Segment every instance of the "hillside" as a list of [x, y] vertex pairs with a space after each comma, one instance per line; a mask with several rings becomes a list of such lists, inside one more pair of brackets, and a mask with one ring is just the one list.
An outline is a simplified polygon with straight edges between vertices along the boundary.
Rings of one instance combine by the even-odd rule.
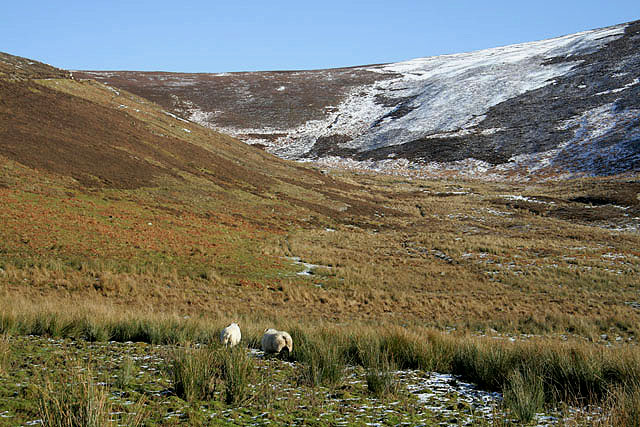
[[151, 99], [184, 118], [233, 135], [251, 144], [258, 144], [281, 157], [356, 168], [397, 171], [425, 176], [460, 176], [498, 179], [591, 176], [605, 176], [640, 170], [639, 120], [640, 70], [640, 21], [541, 41], [459, 54], [417, 59], [399, 63], [326, 70], [204, 74], [121, 71], [96, 71], [76, 72], [77, 76], [99, 80]]
[[[137, 277], [134, 282], [174, 280], [194, 280], [196, 289], [203, 283], [237, 283], [254, 280], [267, 281], [298, 268], [294, 263], [274, 254], [264, 254], [265, 246], [273, 245], [293, 227], [322, 227], [326, 224], [356, 224], [366, 227], [375, 212], [394, 214], [394, 209], [380, 207], [374, 197], [360, 197], [361, 185], [328, 176], [310, 168], [281, 160], [266, 152], [177, 117], [157, 105], [125, 91], [93, 81], [76, 81], [70, 73], [38, 62], [3, 54], [0, 90], [0, 282], [21, 294], [23, 279], [32, 285], [25, 292], [39, 294], [44, 284], [50, 293], [83, 293], [89, 290], [84, 280], [89, 273], [89, 282], [104, 295], [119, 294], [120, 284], [111, 283], [123, 274]], [[149, 297], [149, 283], [127, 293], [126, 300]], [[185, 290], [178, 298], [190, 299]], [[204, 297], [197, 305], [207, 304]]]
[[[340, 194], [346, 185], [312, 169], [285, 162], [263, 151], [246, 145], [228, 136], [211, 131], [179, 118], [144, 99], [113, 87], [89, 81], [77, 81], [67, 72], [39, 63], [4, 54], [2, 62], [6, 78], [0, 75], [0, 153], [6, 161], [14, 161], [37, 171], [53, 173], [59, 179], [68, 178], [78, 187], [105, 189], [131, 189], [157, 187], [163, 185], [199, 186], [223, 199], [254, 199], [254, 203], [269, 205], [287, 203], [345, 218], [359, 210], [373, 209], [365, 202], [351, 199], [347, 208]], [[198, 203], [190, 207], [201, 209]], [[23, 67], [27, 62], [31, 68]]]
[[[470, 310], [483, 299], [483, 292], [495, 293], [491, 265], [480, 265], [463, 255], [493, 251], [506, 260], [520, 252], [519, 270], [532, 268], [528, 261], [545, 252], [549, 239], [560, 242], [547, 264], [575, 268], [562, 258], [577, 236], [589, 236], [589, 242], [601, 242], [584, 259], [586, 277], [622, 285], [637, 268], [637, 255], [633, 251], [640, 222], [639, 182], [627, 179], [575, 181], [549, 186], [506, 186], [478, 182], [426, 181], [321, 172], [276, 156], [173, 115], [158, 105], [123, 90], [90, 80], [76, 80], [65, 72], [28, 60], [7, 56], [20, 71], [0, 79], [0, 231], [0, 267], [9, 293], [83, 295], [93, 289], [105, 298], [120, 298], [134, 305], [139, 298], [155, 300], [154, 304], [209, 311], [224, 310], [221, 301], [244, 301], [243, 310], [255, 310], [274, 292], [284, 298], [269, 303], [269, 312], [337, 318], [343, 315], [368, 318], [387, 313], [390, 318], [495, 318], [491, 312]], [[611, 270], [606, 256], [615, 246], [630, 262], [623, 270]], [[538, 286], [535, 276], [512, 275], [507, 268], [504, 280]], [[412, 296], [413, 304], [389, 310], [390, 299], [400, 294]], [[444, 311], [434, 305], [433, 293], [458, 302]], [[485, 289], [472, 297], [449, 294], [451, 288]], [[531, 300], [513, 288], [512, 301]], [[586, 316], [594, 309], [586, 306], [577, 309]], [[291, 275], [310, 268], [317, 274]], [[570, 280], [584, 283], [583, 275]]]
[[[281, 425], [385, 423], [404, 424], [464, 423], [485, 424], [500, 419], [564, 420], [591, 426], [594, 419], [615, 425], [628, 425], [626, 408], [636, 405], [640, 372], [638, 360], [640, 247], [640, 183], [637, 178], [621, 176], [542, 182], [514, 183], [455, 179], [441, 180], [316, 168], [286, 160], [185, 119], [136, 94], [27, 59], [3, 54], [0, 90], [0, 417], [11, 425], [46, 424], [50, 415], [66, 421], [83, 407], [121, 425], [186, 425], [270, 423]], [[256, 348], [266, 327], [290, 330], [296, 343], [285, 361], [267, 357]], [[519, 390], [523, 375], [539, 385], [533, 414], [518, 413], [519, 402], [507, 398]], [[241, 348], [216, 348], [220, 329], [232, 321], [241, 323]], [[201, 383], [200, 392], [186, 392], [185, 383]], [[228, 392], [237, 377], [245, 386]], [[47, 406], [66, 400], [68, 408]], [[236, 374], [227, 366], [245, 366]]]

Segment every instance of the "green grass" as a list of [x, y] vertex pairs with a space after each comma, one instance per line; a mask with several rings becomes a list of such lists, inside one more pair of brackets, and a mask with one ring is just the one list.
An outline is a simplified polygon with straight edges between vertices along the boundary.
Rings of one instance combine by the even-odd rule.
[[171, 362], [171, 372], [173, 380], [174, 391], [177, 396], [189, 402], [205, 400], [214, 398], [221, 385], [221, 375], [223, 364], [218, 350], [210, 348], [186, 348], [184, 349], [176, 350]]
[[7, 374], [11, 368], [12, 362], [12, 358], [11, 347], [7, 333], [0, 333], [0, 377]]
[[[211, 413], [225, 411], [246, 422], [267, 410], [277, 415], [277, 424], [287, 424], [297, 417], [304, 418], [326, 412], [325, 400], [327, 392], [335, 399], [348, 399], [351, 406], [346, 412], [356, 411], [359, 405], [374, 406], [408, 398], [395, 372], [394, 358], [380, 343], [385, 340], [372, 339], [371, 330], [361, 330], [362, 335], [343, 335], [334, 329], [320, 330], [301, 328], [296, 336], [314, 340], [332, 330], [341, 351], [346, 354], [352, 339], [357, 341], [364, 367], [347, 367], [348, 378], [344, 377], [336, 387], [328, 383], [317, 385], [299, 381], [299, 372], [308, 362], [298, 362], [301, 366], [291, 367], [276, 358], [254, 359], [241, 348], [225, 349], [218, 346], [196, 346], [188, 344], [165, 346], [136, 343], [93, 343], [82, 340], [52, 340], [18, 336], [12, 337], [11, 352], [24, 363], [8, 372], [0, 386], [0, 404], [14, 414], [21, 414], [23, 422], [38, 418], [40, 412], [32, 406], [44, 396], [70, 394], [56, 382], [61, 378], [65, 384], [81, 384], [78, 380], [63, 376], [77, 369], [75, 360], [87, 359], [92, 378], [91, 383], [115, 398], [113, 412], [124, 412], [118, 419], [124, 419], [140, 411], [124, 405], [124, 401], [146, 401], [147, 415], [158, 422], [172, 413], [183, 423], [203, 423]], [[539, 369], [547, 350], [562, 354], [583, 351], [577, 348], [538, 343], [538, 347], [544, 347], [539, 359], [527, 359], [527, 365], [521, 364], [506, 374], [505, 382], [500, 389], [505, 395], [505, 406], [510, 416], [523, 422], [542, 407], [545, 413], [560, 401], [583, 405], [589, 401], [586, 397], [571, 395], [566, 386], [564, 392], [552, 390], [554, 382], [546, 376], [553, 369]], [[638, 385], [631, 380], [634, 363], [618, 351], [610, 351], [608, 366], [618, 366], [619, 374], [609, 377], [608, 390], [601, 398], [593, 397], [591, 403], [605, 408], [615, 419], [632, 420], [637, 412]], [[447, 337], [457, 343], [449, 344], [454, 348], [476, 342], [481, 353], [483, 340]], [[136, 375], [131, 375], [128, 381], [118, 380], [127, 369], [128, 360], [135, 361]], [[36, 388], [17, 384], [33, 383], [49, 394], [36, 395]], [[509, 351], [515, 351], [520, 344], [504, 343]], [[72, 401], [88, 400], [73, 394]], [[404, 422], [408, 419], [402, 416], [397, 422]], [[166, 363], [169, 369], [161, 368]], [[624, 372], [626, 379], [619, 377]], [[89, 397], [94, 390], [86, 393]]]
[[224, 385], [224, 400], [226, 404], [236, 406], [244, 405], [252, 399], [255, 398], [254, 391], [250, 386], [255, 383], [256, 375], [256, 371], [253, 360], [241, 346], [237, 346], [232, 349], [221, 349], [223, 362], [222, 367], [222, 378]]
[[[294, 352], [289, 356], [300, 363], [300, 378], [308, 385], [340, 385], [346, 363], [368, 367], [385, 354], [400, 369], [418, 369], [459, 375], [485, 389], [499, 391], [509, 383], [512, 372], [536, 372], [541, 378], [546, 400], [573, 400], [587, 403], [606, 400], [608, 390], [619, 385], [632, 390], [640, 381], [640, 357], [633, 347], [608, 348], [580, 342], [564, 343], [551, 340], [538, 339], [533, 342], [511, 342], [451, 335], [429, 330], [418, 333], [402, 328], [379, 329], [355, 323], [345, 328], [319, 328], [311, 324], [290, 328], [294, 343]], [[116, 316], [107, 311], [104, 317], [80, 313], [45, 312], [37, 311], [15, 315], [9, 312], [0, 313], [0, 333], [102, 341], [111, 340], [122, 342], [131, 341], [155, 344], [182, 344], [190, 342], [205, 344], [217, 344], [219, 331], [225, 320], [211, 322], [206, 319], [183, 319], [175, 316], [139, 315]], [[264, 322], [247, 319], [242, 322], [246, 340], [252, 348], [258, 345]], [[215, 352], [201, 349], [189, 349], [182, 357], [186, 369], [191, 363], [204, 364], [207, 359], [215, 360]]]
[[294, 344], [294, 350], [291, 357], [302, 364], [299, 369], [299, 379], [304, 383], [313, 386], [319, 386], [321, 385], [334, 387], [339, 385], [343, 379], [346, 365], [346, 361], [344, 353], [340, 347], [340, 344], [335, 341], [332, 336], [322, 335], [310, 335], [297, 328], [292, 331], [292, 337]]
[[529, 423], [542, 408], [545, 401], [543, 382], [543, 378], [538, 374], [529, 370], [522, 372], [519, 370], [514, 370], [508, 377], [503, 389], [504, 404], [518, 420], [524, 423]]
[[397, 382], [394, 377], [393, 372], [397, 370], [397, 366], [394, 361], [392, 356], [385, 351], [373, 350], [368, 356], [368, 360], [366, 363], [366, 373], [365, 377], [368, 391], [373, 395], [379, 398], [394, 396], [399, 393], [399, 387]]
[[116, 378], [114, 382], [115, 386], [120, 389], [125, 390], [131, 387], [135, 378], [137, 370], [137, 365], [131, 357], [125, 357], [116, 373]]
[[175, 395], [189, 402], [193, 402], [219, 399], [224, 401], [227, 405], [238, 406], [245, 404], [255, 397], [250, 384], [254, 383], [256, 378], [255, 366], [252, 358], [248, 356], [245, 349], [239, 346], [230, 349], [217, 346], [211, 346], [202, 348], [190, 347], [180, 350], [176, 350], [172, 358], [170, 370], [173, 380]]
[[108, 393], [104, 388], [95, 384], [90, 370], [81, 370], [76, 368], [62, 378], [45, 377], [42, 381], [42, 385], [36, 387], [36, 393], [38, 412], [43, 425], [49, 427], [103, 427], [111, 422], [111, 405], [108, 399]]

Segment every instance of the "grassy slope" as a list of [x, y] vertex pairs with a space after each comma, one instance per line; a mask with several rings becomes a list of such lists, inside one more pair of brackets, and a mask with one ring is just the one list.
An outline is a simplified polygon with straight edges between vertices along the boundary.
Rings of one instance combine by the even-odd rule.
[[2, 290], [10, 294], [46, 295], [95, 297], [94, 293], [128, 303], [139, 300], [180, 309], [193, 306], [215, 311], [219, 308], [211, 300], [226, 301], [225, 292], [242, 299], [244, 285], [253, 289], [276, 285], [296, 267], [268, 249], [285, 232], [303, 221], [320, 226], [335, 221], [354, 222], [377, 209], [372, 201], [355, 199], [346, 193], [357, 186], [339, 181], [308, 168], [286, 162], [231, 138], [172, 117], [156, 105], [127, 93], [90, 81], [76, 81], [60, 70], [21, 58], [3, 55], [0, 87], [0, 195], [2, 200], [0, 261]]
[[[322, 174], [312, 169], [283, 161], [228, 137], [167, 115], [160, 107], [134, 95], [90, 81], [76, 81], [39, 63], [25, 65], [25, 60], [4, 56], [4, 66], [13, 59], [20, 72], [4, 74], [0, 81], [0, 225], [0, 291], [7, 300], [18, 297], [109, 301], [136, 307], [219, 316], [249, 314], [253, 316], [410, 323], [472, 331], [491, 328], [507, 333], [575, 333], [596, 341], [602, 332], [627, 337], [637, 334], [638, 314], [627, 302], [636, 300], [640, 262], [638, 234], [608, 231], [598, 226], [625, 224], [640, 215], [640, 183], [620, 180], [587, 180], [517, 187], [479, 182], [425, 182], [361, 175]], [[300, 269], [283, 257], [294, 256], [331, 268], [316, 268], [310, 277], [293, 274]], [[504, 199], [503, 194], [523, 194], [548, 203]], [[630, 206], [626, 211], [607, 204]]]

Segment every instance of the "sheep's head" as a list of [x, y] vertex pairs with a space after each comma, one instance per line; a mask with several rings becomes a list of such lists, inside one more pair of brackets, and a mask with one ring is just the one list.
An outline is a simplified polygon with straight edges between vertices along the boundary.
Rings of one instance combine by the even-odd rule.
[[284, 346], [279, 353], [279, 357], [280, 356], [285, 359], [288, 359], [290, 355], [291, 351], [288, 346]]

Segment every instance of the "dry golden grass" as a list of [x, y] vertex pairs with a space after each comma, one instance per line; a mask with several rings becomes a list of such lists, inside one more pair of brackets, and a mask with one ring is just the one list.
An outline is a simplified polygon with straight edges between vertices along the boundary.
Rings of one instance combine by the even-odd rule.
[[[475, 332], [523, 333], [545, 335], [578, 335], [597, 342], [602, 334], [625, 341], [638, 334], [638, 312], [629, 303], [637, 300], [640, 269], [639, 234], [613, 231], [592, 225], [587, 219], [561, 219], [554, 210], [544, 214], [505, 204], [504, 194], [521, 194], [500, 184], [411, 181], [379, 177], [352, 175], [345, 178], [354, 186], [349, 197], [369, 198], [382, 210], [394, 209], [389, 215], [355, 216], [351, 220], [326, 217], [321, 226], [314, 221], [291, 227], [288, 233], [265, 235], [246, 246], [247, 235], [222, 234], [226, 243], [242, 249], [251, 273], [251, 278], [225, 266], [215, 252], [207, 255], [212, 264], [194, 277], [175, 268], [134, 266], [123, 270], [121, 262], [93, 261], [73, 270], [56, 258], [39, 265], [18, 265], [6, 261], [0, 273], [0, 291], [7, 297], [18, 295], [63, 299], [71, 297], [85, 301], [110, 301], [117, 305], [176, 311], [192, 315], [219, 315], [229, 313], [258, 313], [269, 318], [284, 316], [297, 319], [342, 321], [356, 320], [429, 326]], [[538, 204], [563, 213], [569, 206], [580, 206], [569, 200], [577, 195], [569, 184], [531, 184], [522, 195], [542, 198], [544, 194], [553, 194], [553, 205]], [[307, 277], [292, 273], [297, 267], [284, 258], [295, 256], [317, 265]], [[583, 183], [581, 192], [596, 192], [600, 182]], [[271, 272], [255, 266], [258, 261], [277, 265]], [[627, 218], [621, 215], [610, 218], [612, 225]], [[175, 252], [182, 250], [175, 244], [169, 249]], [[219, 255], [234, 258], [234, 252]]]
[[[501, 333], [576, 334], [593, 341], [605, 334], [625, 340], [638, 334], [637, 312], [630, 303], [636, 302], [640, 271], [640, 239], [637, 230], [640, 213], [640, 184], [628, 178], [587, 179], [553, 183], [493, 183], [477, 181], [424, 180], [343, 172], [317, 173], [309, 168], [285, 162], [191, 123], [181, 122], [163, 112], [162, 108], [137, 96], [93, 82], [61, 79], [31, 81], [30, 86], [61, 92], [110, 111], [115, 109], [142, 124], [149, 141], [161, 134], [198, 147], [236, 165], [228, 170], [189, 161], [190, 150], [173, 153], [187, 162], [183, 169], [173, 166], [176, 176], [155, 176], [152, 186], [133, 189], [84, 188], [68, 177], [30, 168], [0, 156], [0, 271], [0, 296], [108, 301], [121, 305], [217, 316], [223, 313], [259, 313], [266, 317], [340, 321], [355, 320], [422, 325], [473, 332], [495, 330]], [[306, 276], [294, 274], [298, 267], [284, 257], [298, 257], [317, 266]], [[249, 175], [257, 167], [271, 178], [257, 181]], [[625, 228], [635, 224], [636, 232], [613, 231], [607, 228]], [[150, 162], [156, 155], [146, 147]]]

